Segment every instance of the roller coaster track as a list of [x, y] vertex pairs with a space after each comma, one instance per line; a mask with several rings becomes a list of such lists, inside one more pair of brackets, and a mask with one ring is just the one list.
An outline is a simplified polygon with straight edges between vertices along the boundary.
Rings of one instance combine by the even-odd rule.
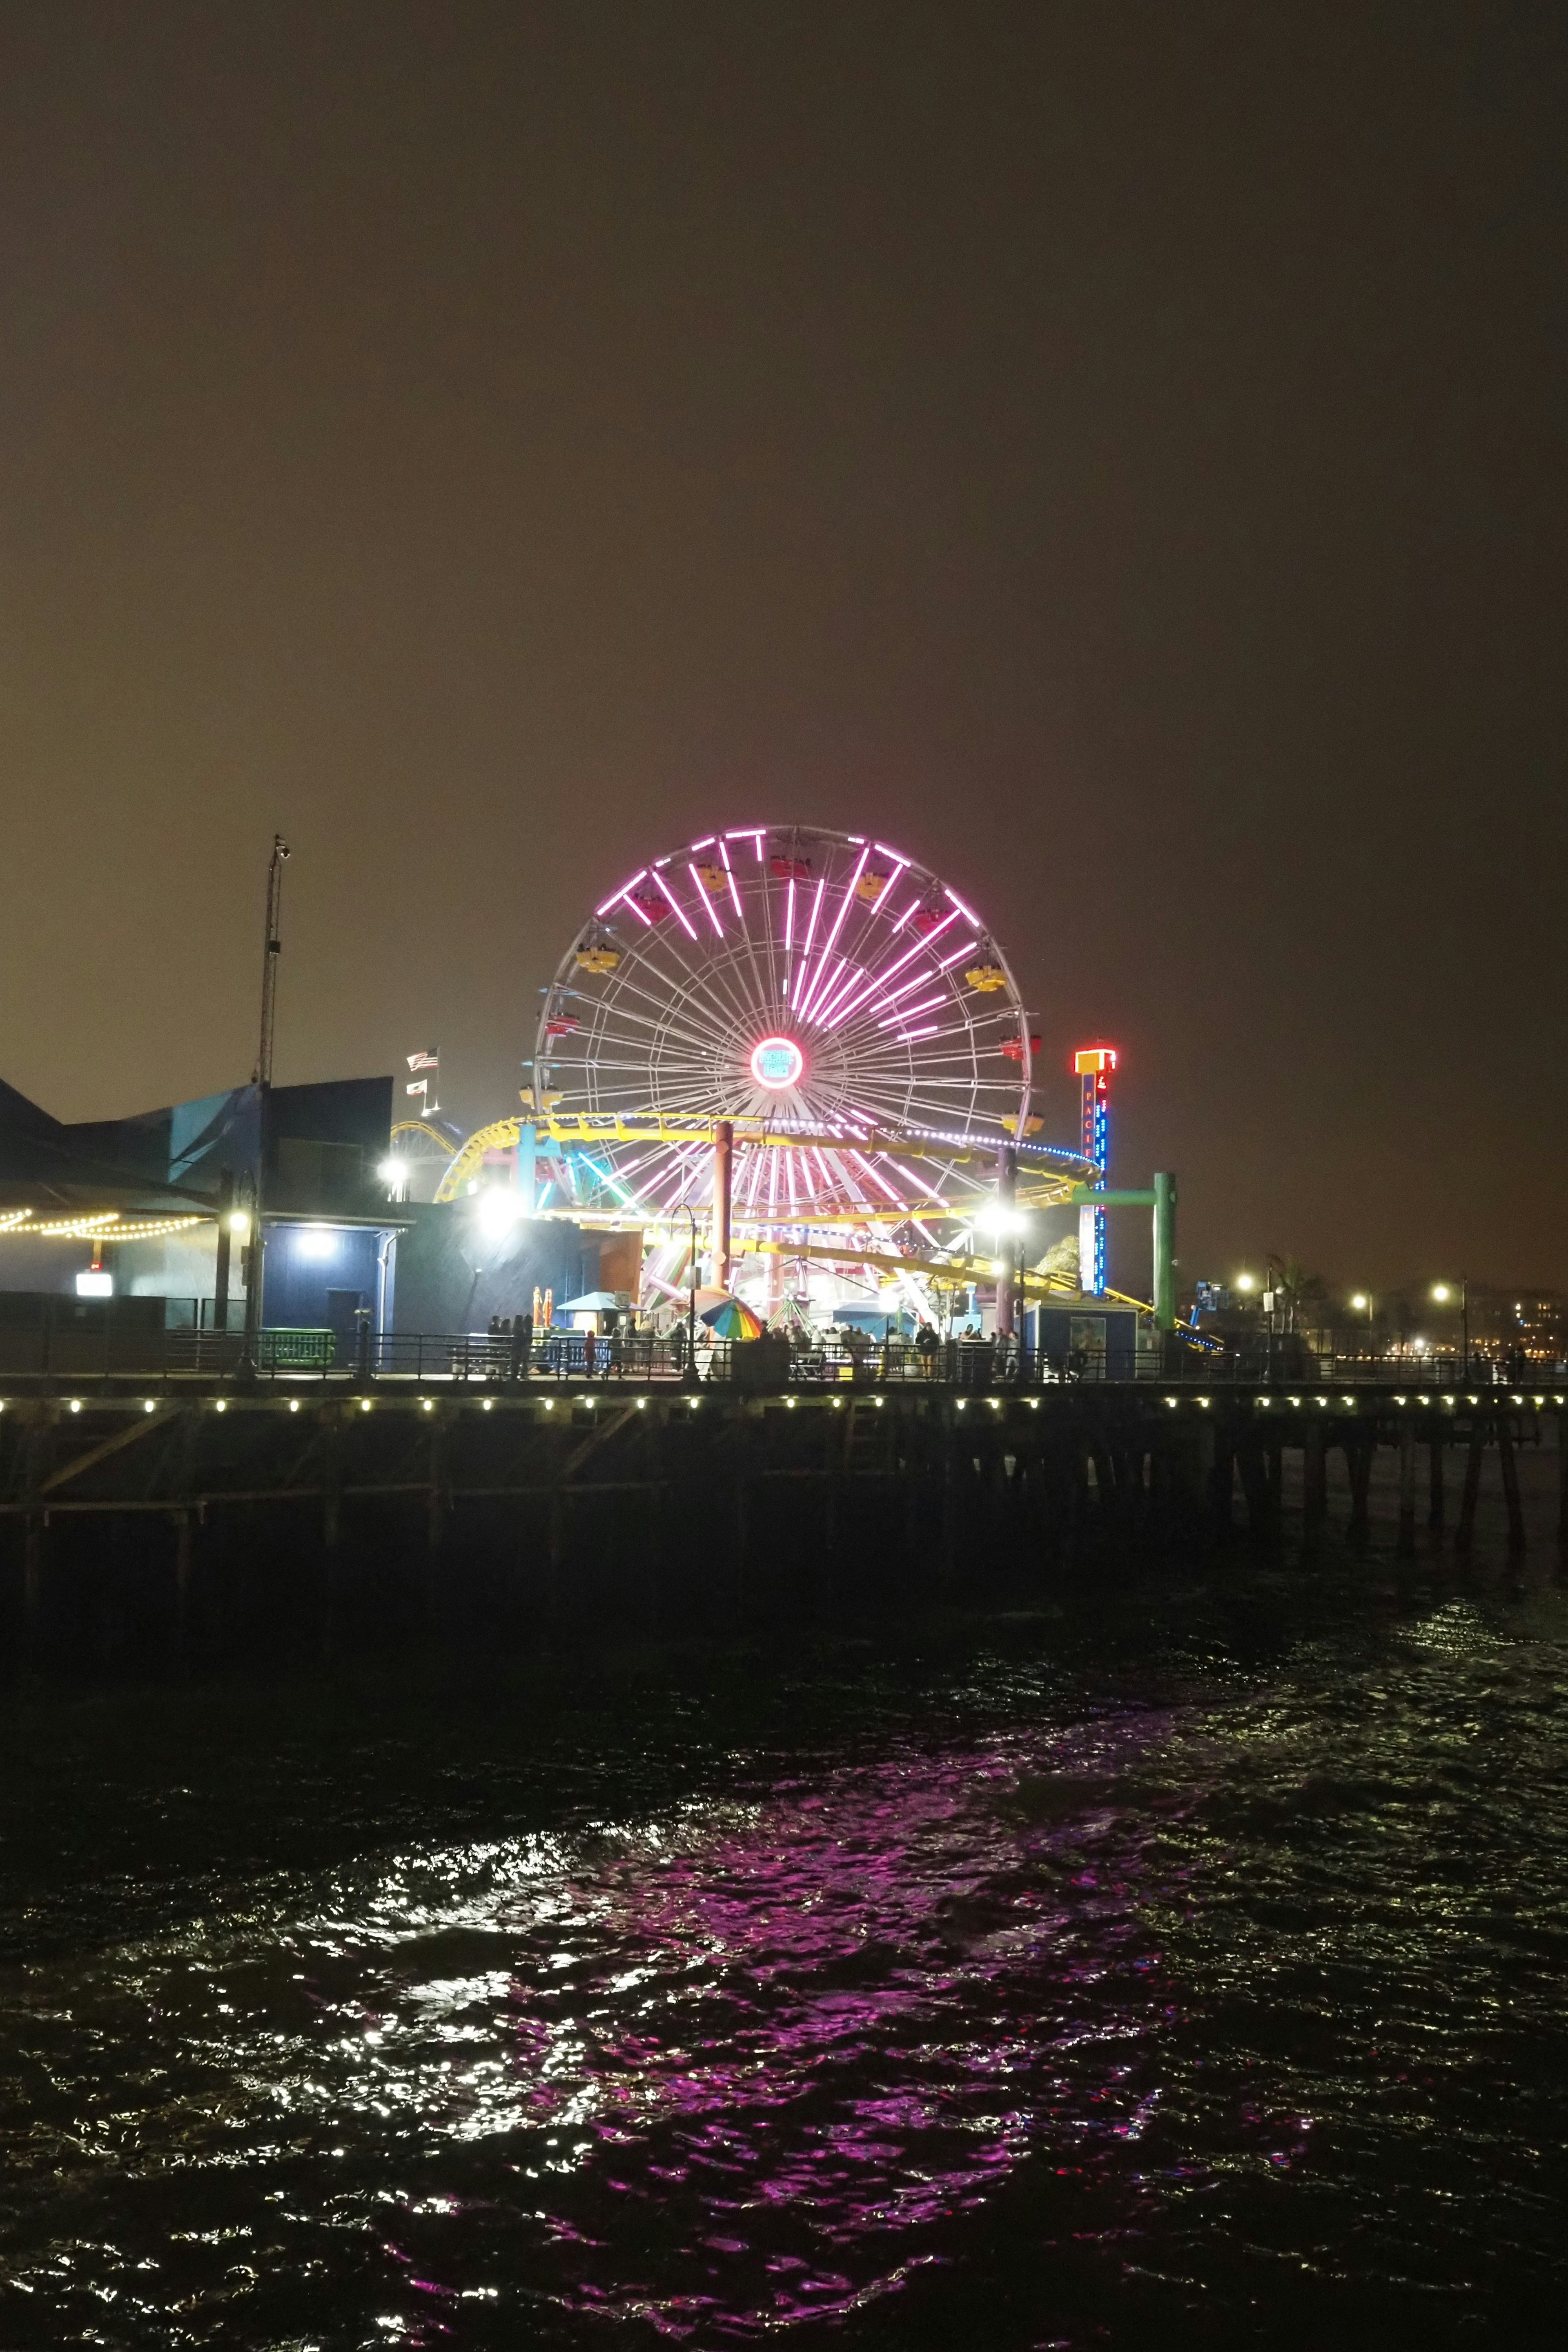
[[[850, 1142], [858, 1149], [900, 1159], [940, 1159], [951, 1166], [994, 1166], [999, 1147], [975, 1142], [922, 1141], [868, 1130], [849, 1135], [776, 1129], [763, 1120], [736, 1119], [731, 1122], [736, 1145], [785, 1149], [838, 1150]], [[659, 1117], [555, 1119], [547, 1116], [533, 1120], [537, 1146], [548, 1153], [554, 1147], [613, 1142], [712, 1143], [717, 1121]], [[518, 1115], [492, 1122], [474, 1131], [457, 1150], [434, 1195], [437, 1202], [452, 1202], [477, 1174], [489, 1150], [515, 1147], [525, 1121]], [[1019, 1167], [1017, 1198], [1024, 1204], [1043, 1206], [1065, 1201], [1082, 1173], [1058, 1173], [1026, 1162]], [[911, 1212], [901, 1210], [874, 1221], [893, 1223], [905, 1222]], [[1060, 1153], [1079, 1172], [1086, 1164], [1076, 1154]], [[925, 1213], [949, 1216], [951, 1209], [933, 1208]]]

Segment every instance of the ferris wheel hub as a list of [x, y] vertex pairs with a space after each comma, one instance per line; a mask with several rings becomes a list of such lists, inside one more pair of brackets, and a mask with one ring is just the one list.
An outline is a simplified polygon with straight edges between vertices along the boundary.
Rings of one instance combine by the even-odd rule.
[[770, 1091], [787, 1089], [797, 1086], [805, 1076], [806, 1065], [804, 1051], [792, 1038], [782, 1034], [773, 1034], [761, 1039], [753, 1049], [750, 1060], [751, 1076], [758, 1086]]

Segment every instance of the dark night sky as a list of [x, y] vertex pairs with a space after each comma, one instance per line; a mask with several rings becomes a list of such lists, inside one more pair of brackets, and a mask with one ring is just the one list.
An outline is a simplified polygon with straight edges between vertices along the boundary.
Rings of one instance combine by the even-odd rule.
[[264, 856], [275, 825], [290, 837], [279, 1079], [363, 1073], [438, 1041], [450, 1107], [475, 1118], [510, 1108], [542, 982], [595, 898], [648, 856], [722, 823], [800, 818], [891, 838], [980, 903], [1016, 960], [1057, 1067], [1047, 1132], [1072, 1139], [1068, 1047], [1099, 1032], [1125, 1048], [1119, 1174], [1181, 1171], [1185, 1272], [1221, 1274], [1273, 1244], [1341, 1277], [1385, 1282], [1448, 1269], [1568, 1282], [1563, 1189], [1565, 12], [1559, 5], [174, 5], [17, 1], [0, 23], [0, 753], [6, 787], [3, 1074], [65, 1117], [107, 1115], [242, 1079], [252, 1063]]

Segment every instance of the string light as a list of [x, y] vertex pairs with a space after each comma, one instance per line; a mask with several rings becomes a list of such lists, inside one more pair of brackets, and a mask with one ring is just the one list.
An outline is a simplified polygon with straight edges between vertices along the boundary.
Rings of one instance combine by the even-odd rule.
[[115, 1211], [84, 1213], [38, 1222], [36, 1212], [29, 1208], [0, 1215], [0, 1237], [96, 1239], [123, 1241], [152, 1239], [215, 1221], [197, 1213], [158, 1219], [128, 1218]]

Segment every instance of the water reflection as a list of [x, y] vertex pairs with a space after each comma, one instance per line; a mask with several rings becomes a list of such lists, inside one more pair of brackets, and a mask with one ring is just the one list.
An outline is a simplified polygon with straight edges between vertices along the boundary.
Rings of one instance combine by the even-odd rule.
[[[847, 2313], [942, 2256], [941, 2232], [987, 2198], [1042, 2134], [1079, 2165], [1140, 2132], [1151, 2104], [1150, 2039], [1162, 1998], [1156, 1953], [1138, 1908], [1181, 1874], [1147, 1862], [1149, 1830], [1119, 1810], [1118, 1787], [1170, 1726], [1144, 1712], [1079, 1732], [1022, 1734], [936, 1753], [906, 1745], [877, 1765], [828, 1770], [749, 1803], [693, 1804], [647, 1825], [407, 1857], [314, 1916], [117, 1954], [18, 2001], [34, 2088], [85, 2232], [16, 2276], [37, 2291], [109, 2299], [122, 2330], [155, 2314], [168, 2341], [205, 2340], [213, 2294], [288, 2307], [279, 2263], [336, 2266], [374, 2225], [377, 2326], [418, 2341], [450, 2337], [454, 2304], [520, 2294], [564, 2314], [637, 2315], [663, 2335], [746, 2337], [769, 2324]], [[124, 2229], [94, 2243], [89, 2217], [135, 2183], [177, 2225], [153, 2252]], [[228, 2217], [218, 2226], [177, 2226], [182, 2215], [217, 2204]]]
[[720, 2347], [812, 2325], [897, 2342], [900, 2309], [945, 2312], [921, 2342], [984, 2341], [1002, 2351], [1136, 2340], [1146, 2323], [1250, 2342], [1262, 2275], [1315, 2296], [1300, 2341], [1331, 2341], [1343, 2296], [1396, 2333], [1412, 2313], [1515, 2311], [1558, 2274], [1552, 2169], [1564, 2119], [1559, 1986], [1568, 1950], [1563, 1602], [1546, 1587], [1510, 1597], [1447, 1593], [1335, 1630], [1308, 1609], [1244, 1668], [1215, 1627], [1152, 1662], [1102, 1627], [1097, 1696], [1016, 1649], [860, 1709], [816, 1746], [762, 1740], [697, 1794], [526, 1835], [418, 1838], [348, 1871], [247, 1869], [196, 1916], [169, 1899], [163, 1930], [65, 1960], [37, 1948], [2, 1977], [6, 2176], [0, 2340], [6, 2346], [580, 2345], [605, 2336]]

